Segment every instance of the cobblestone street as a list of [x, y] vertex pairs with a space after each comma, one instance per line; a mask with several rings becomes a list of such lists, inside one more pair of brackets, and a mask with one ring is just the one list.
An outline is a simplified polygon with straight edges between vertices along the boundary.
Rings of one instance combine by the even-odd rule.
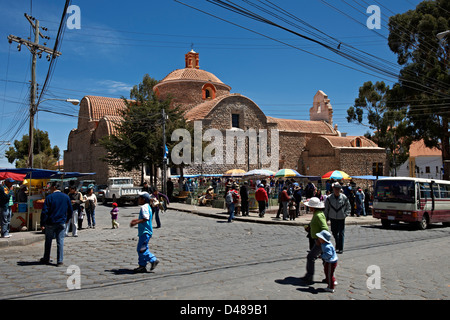
[[[154, 230], [154, 235], [150, 242], [150, 249], [161, 262], [154, 271], [143, 274], [135, 274], [131, 271], [137, 266], [137, 229], [128, 227], [129, 221], [137, 216], [138, 207], [121, 207], [119, 217], [120, 229], [110, 229], [109, 208], [100, 205], [97, 210], [97, 229], [82, 229], [76, 238], [70, 236], [65, 238], [64, 267], [41, 265], [37, 262], [43, 255], [43, 242], [0, 249], [0, 260], [2, 267], [0, 278], [0, 299], [172, 299], [214, 299], [303, 300], [336, 299], [450, 299], [449, 251], [450, 247], [450, 229], [438, 224], [425, 231], [413, 231], [406, 225], [393, 226], [390, 230], [382, 229], [380, 225], [347, 225], [344, 253], [340, 255], [336, 274], [338, 285], [335, 293], [325, 293], [321, 260], [316, 261], [315, 283], [309, 286], [303, 285], [299, 278], [304, 276], [308, 243], [304, 229], [300, 226], [238, 222], [228, 223], [224, 220], [205, 217], [169, 210], [161, 215], [162, 228]], [[368, 269], [371, 265], [379, 266], [381, 274], [381, 289], [367, 289]], [[72, 265], [79, 266], [81, 275], [81, 290], [68, 290], [67, 281], [72, 273], [66, 269]], [[52, 260], [56, 255], [56, 245], [52, 246]]]

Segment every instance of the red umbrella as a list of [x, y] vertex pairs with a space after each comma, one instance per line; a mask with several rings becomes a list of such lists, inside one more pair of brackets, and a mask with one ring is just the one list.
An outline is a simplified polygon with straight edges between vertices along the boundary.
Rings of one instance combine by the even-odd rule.
[[9, 172], [0, 172], [0, 180], [4, 180], [10, 178], [16, 181], [23, 181], [26, 175], [27, 174], [21, 174]]

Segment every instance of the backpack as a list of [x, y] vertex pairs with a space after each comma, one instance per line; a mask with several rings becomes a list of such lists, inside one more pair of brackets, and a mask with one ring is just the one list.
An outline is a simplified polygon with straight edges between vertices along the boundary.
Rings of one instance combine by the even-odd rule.
[[233, 192], [231, 191], [229, 191], [226, 196], [225, 199], [226, 203], [229, 204], [233, 203]]

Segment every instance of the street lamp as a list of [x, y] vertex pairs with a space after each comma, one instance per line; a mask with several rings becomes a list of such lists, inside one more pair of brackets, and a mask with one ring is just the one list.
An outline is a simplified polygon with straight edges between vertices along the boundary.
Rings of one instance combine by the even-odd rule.
[[439, 40], [441, 40], [447, 36], [448, 35], [450, 35], [450, 30], [448, 30], [443, 32], [442, 32], [436, 35]]

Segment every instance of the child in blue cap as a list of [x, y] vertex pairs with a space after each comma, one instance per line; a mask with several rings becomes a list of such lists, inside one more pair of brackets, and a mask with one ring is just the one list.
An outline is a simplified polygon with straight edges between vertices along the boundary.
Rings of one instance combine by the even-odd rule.
[[331, 239], [331, 235], [327, 230], [323, 230], [316, 234], [321, 245], [322, 252], [321, 257], [323, 260], [325, 276], [325, 280], [328, 286], [325, 290], [328, 292], [334, 292], [336, 281], [334, 274], [337, 264], [338, 258], [335, 249], [332, 244], [330, 240]]
[[138, 219], [135, 219], [130, 222], [130, 228], [138, 224], [138, 233], [139, 239], [137, 247], [138, 257], [138, 262], [139, 266], [133, 270], [137, 273], [147, 272], [146, 266], [149, 261], [151, 265], [150, 271], [154, 269], [160, 261], [149, 251], [149, 241], [152, 236], [153, 231], [152, 226], [152, 210], [150, 206], [150, 203], [152, 199], [149, 193], [145, 192], [141, 192], [139, 195], [138, 202], [141, 207], [140, 210]]

